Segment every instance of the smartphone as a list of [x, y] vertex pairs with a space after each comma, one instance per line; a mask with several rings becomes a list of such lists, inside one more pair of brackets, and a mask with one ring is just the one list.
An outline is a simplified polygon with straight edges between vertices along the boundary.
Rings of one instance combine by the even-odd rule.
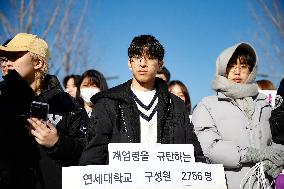
[[30, 113], [30, 117], [32, 117], [37, 118], [42, 120], [47, 121], [47, 118], [49, 110], [49, 104], [42, 102], [33, 101], [31, 104]]

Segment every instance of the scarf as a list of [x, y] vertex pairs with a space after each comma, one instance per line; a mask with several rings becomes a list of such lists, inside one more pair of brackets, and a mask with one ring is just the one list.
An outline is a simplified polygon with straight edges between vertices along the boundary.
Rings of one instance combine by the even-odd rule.
[[255, 110], [255, 105], [252, 97], [257, 95], [258, 93], [258, 88], [257, 84], [253, 83], [248, 83], [244, 84], [236, 83], [227, 79], [226, 77], [218, 75], [216, 75], [215, 78], [212, 83], [212, 89], [218, 92], [222, 93], [226, 96], [233, 99], [237, 104], [239, 108], [243, 111], [248, 118], [251, 119], [253, 114]]

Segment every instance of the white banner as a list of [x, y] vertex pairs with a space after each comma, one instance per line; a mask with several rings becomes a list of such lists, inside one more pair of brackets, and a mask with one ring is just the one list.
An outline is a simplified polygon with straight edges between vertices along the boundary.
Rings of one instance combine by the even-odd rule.
[[226, 188], [226, 183], [224, 169], [222, 164], [213, 164], [195, 163], [193, 145], [189, 144], [159, 144], [123, 143], [113, 143], [108, 145], [109, 153], [109, 165], [94, 165], [84, 166], [64, 167], [62, 171], [62, 189], [74, 189], [121, 188], [155, 188], [167, 186], [172, 186], [172, 188], [187, 186], [187, 187], [192, 186], [192, 187], [201, 186], [206, 189], [213, 188]]
[[154, 165], [158, 163], [162, 163], [167, 162], [175, 164], [180, 163], [191, 163], [195, 162], [194, 153], [194, 148], [192, 144], [161, 144], [157, 143], [153, 144], [133, 143], [111, 143], [108, 145], [109, 157], [109, 164], [112, 165], [124, 163], [131, 164], [138, 164], [140, 165], [145, 163]]
[[179, 186], [183, 185], [196, 186], [212, 187], [215, 186], [226, 187], [226, 183], [223, 165], [219, 164], [192, 163], [185, 166], [181, 164], [175, 165], [168, 163], [158, 165], [137, 166], [101, 165], [95, 165], [71, 167], [63, 167], [62, 189], [82, 189], [121, 188], [153, 186], [166, 185]]

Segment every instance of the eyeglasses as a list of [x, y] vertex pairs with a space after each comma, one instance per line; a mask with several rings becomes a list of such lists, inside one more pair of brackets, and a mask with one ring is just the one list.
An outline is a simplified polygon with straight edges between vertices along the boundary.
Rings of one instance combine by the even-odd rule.
[[144, 63], [148, 64], [146, 65], [152, 64], [152, 65], [156, 63], [157, 61], [158, 63], [157, 59], [153, 58], [154, 59], [150, 58], [147, 58], [143, 56], [141, 57], [133, 57], [130, 59], [133, 63], [134, 62], [138, 64], [141, 64], [144, 59]]
[[232, 65], [227, 68], [228, 72], [235, 73], [238, 71], [243, 72], [241, 73], [245, 73], [249, 72], [249, 70], [250, 66], [246, 64], [235, 64], [233, 65]]
[[27, 52], [12, 52], [8, 53], [8, 52], [1, 55], [0, 56], [0, 63], [7, 62], [9, 60], [14, 62], [15, 61], [25, 55]]

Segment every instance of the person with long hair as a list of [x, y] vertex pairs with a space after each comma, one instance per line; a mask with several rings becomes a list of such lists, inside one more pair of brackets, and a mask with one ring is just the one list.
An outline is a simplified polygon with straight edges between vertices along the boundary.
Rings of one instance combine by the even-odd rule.
[[80, 89], [79, 90], [80, 95], [81, 99], [80, 102], [81, 106], [85, 109], [89, 117], [91, 116], [92, 111], [94, 107], [94, 105], [91, 101], [91, 98], [96, 94], [101, 91], [109, 89], [105, 78], [103, 74], [96, 70], [90, 69], [92, 70], [88, 70], [83, 73], [79, 82]]
[[81, 77], [80, 75], [70, 74], [72, 75], [68, 75], [64, 77], [63, 81], [63, 85], [64, 87], [66, 92], [71, 95], [71, 96], [77, 100], [79, 100], [80, 96], [80, 90], [79, 92], [80, 82]]
[[169, 91], [180, 98], [184, 101], [186, 110], [191, 114], [191, 102], [188, 90], [184, 83], [178, 80], [173, 80], [168, 83], [168, 87]]

